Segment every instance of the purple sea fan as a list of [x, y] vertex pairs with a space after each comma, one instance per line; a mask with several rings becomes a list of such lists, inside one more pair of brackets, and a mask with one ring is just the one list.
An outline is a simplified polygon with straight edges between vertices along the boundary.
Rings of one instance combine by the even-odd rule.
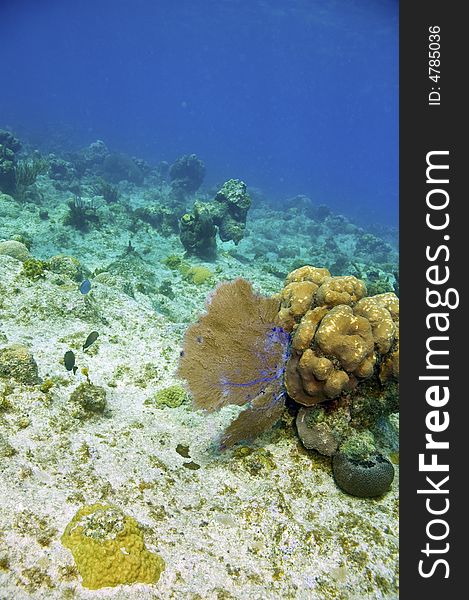
[[231, 446], [242, 440], [250, 441], [274, 424], [281, 415], [284, 407], [283, 376], [289, 349], [289, 334], [276, 324], [279, 305], [277, 300], [255, 294], [249, 281], [239, 278], [233, 281], [220, 284], [206, 302], [207, 312], [186, 331], [178, 372], [179, 377], [186, 380], [193, 397], [194, 407], [214, 411], [228, 404], [249, 405], [226, 430], [221, 441], [221, 449]]

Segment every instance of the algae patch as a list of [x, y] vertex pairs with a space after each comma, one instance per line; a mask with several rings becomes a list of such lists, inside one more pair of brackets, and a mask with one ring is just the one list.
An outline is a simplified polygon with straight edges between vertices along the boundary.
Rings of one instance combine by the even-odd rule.
[[[188, 398], [188, 394], [182, 386], [178, 385], [174, 385], [163, 389], [159, 390], [155, 395], [151, 401], [152, 403], [154, 402], [158, 408], [168, 407], [171, 408], [176, 408], [183, 404]], [[148, 400], [147, 403], [151, 403]]]

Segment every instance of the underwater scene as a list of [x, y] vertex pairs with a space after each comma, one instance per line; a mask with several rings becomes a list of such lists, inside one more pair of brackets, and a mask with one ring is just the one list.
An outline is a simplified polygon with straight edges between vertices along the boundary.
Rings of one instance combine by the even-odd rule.
[[398, 598], [399, 362], [398, 143], [398, 3], [392, 0], [60, 0], [1, 2], [0, 191], [0, 600], [46, 599], [305, 600], [390, 599]]

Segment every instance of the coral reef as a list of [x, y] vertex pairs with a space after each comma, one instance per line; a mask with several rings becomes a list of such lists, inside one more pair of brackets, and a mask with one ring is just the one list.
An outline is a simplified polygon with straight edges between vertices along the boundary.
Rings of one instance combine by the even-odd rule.
[[142, 531], [137, 522], [117, 507], [103, 504], [94, 504], [80, 509], [66, 528], [61, 539], [63, 545], [70, 549], [81, 577], [83, 586], [93, 590], [120, 585], [127, 585], [135, 583], [156, 583], [165, 567], [165, 563], [162, 558], [146, 549]]
[[102, 164], [103, 176], [111, 183], [117, 183], [123, 180], [126, 180], [137, 185], [141, 185], [144, 179], [144, 175], [141, 170], [133, 160], [124, 154], [118, 153], [111, 153], [106, 156]]
[[[249, 284], [241, 279], [220, 285], [207, 302], [207, 313], [187, 330], [178, 373], [189, 385], [196, 408], [215, 410], [227, 404], [248, 405], [224, 432], [221, 441], [222, 450], [243, 440], [252, 440], [275, 423], [281, 416], [285, 405], [283, 383], [290, 398], [304, 407], [299, 410], [296, 421], [298, 434], [305, 447], [329, 456], [342, 455], [358, 466], [346, 476], [343, 467], [336, 478], [337, 483], [352, 494], [356, 482], [357, 495], [377, 495], [376, 491], [389, 488], [393, 475], [381, 460], [371, 458], [378, 455], [374, 434], [379, 427], [379, 422], [398, 410], [397, 395], [399, 307], [398, 299], [392, 292], [367, 298], [364, 283], [353, 276], [331, 277], [327, 270], [306, 265], [290, 273], [280, 294], [270, 299], [254, 295]], [[378, 473], [367, 465], [371, 460]]]
[[[301, 589], [308, 597], [343, 598], [353, 591], [362, 598], [394, 598], [397, 592], [397, 484], [372, 502], [350, 498], [339, 489], [340, 475], [333, 479], [335, 457], [341, 455], [361, 466], [379, 455], [391, 458], [398, 479], [396, 427], [398, 360], [398, 317], [389, 294], [382, 307], [369, 297], [398, 290], [397, 253], [380, 247], [388, 242], [395, 248], [395, 230], [385, 227], [364, 230], [326, 207], [298, 198], [289, 209], [249, 186], [250, 208], [241, 185], [231, 184], [180, 194], [169, 178], [169, 164], [163, 161], [155, 168], [128, 156], [145, 177], [141, 188], [124, 179], [115, 184], [103, 179], [105, 159], [110, 153], [102, 141], [74, 154], [69, 142], [40, 142], [50, 168], [26, 188], [23, 203], [8, 194], [0, 194], [0, 350], [23, 344], [39, 368], [29, 365], [32, 383], [25, 383], [20, 370], [28, 364], [11, 360], [0, 376], [0, 454], [3, 494], [0, 510], [0, 589], [8, 597], [84, 598], [91, 595], [122, 597], [253, 597], [294, 598]], [[70, 552], [58, 544], [60, 535], [79, 507], [97, 502], [119, 508], [142, 524], [148, 551], [158, 544], [171, 566], [156, 586], [141, 584], [93, 591], [84, 588]], [[332, 361], [334, 371], [344, 370], [338, 359], [321, 351], [317, 331], [328, 314], [344, 306], [369, 323], [376, 360], [370, 378], [345, 371], [358, 385], [308, 407], [287, 397], [284, 371], [290, 353], [317, 354], [315, 372], [324, 377]], [[220, 281], [231, 281], [215, 289], [207, 303], [208, 320], [202, 321], [205, 342], [193, 340], [207, 355], [201, 379], [219, 394], [221, 410], [189, 410], [190, 393], [176, 383], [175, 373], [184, 333], [202, 311], [206, 294]], [[328, 266], [311, 281], [307, 274], [278, 296], [288, 272], [307, 264]], [[199, 226], [185, 255], [179, 234], [179, 220], [186, 212]], [[359, 299], [361, 286], [352, 279], [324, 286], [321, 306], [316, 298], [323, 276], [350, 275], [365, 283], [368, 294]], [[11, 151], [15, 164], [41, 157], [27, 139]], [[71, 211], [66, 202], [77, 195], [77, 225], [63, 226]], [[257, 293], [243, 294], [249, 286], [232, 281], [241, 274], [252, 283]], [[334, 296], [345, 290], [347, 304], [334, 305]], [[212, 341], [220, 327], [224, 330], [222, 346]], [[278, 309], [291, 328], [286, 332], [277, 315]], [[359, 470], [351, 477], [358, 495]], [[221, 456], [217, 450], [236, 445], [233, 451]], [[186, 256], [201, 253], [210, 263]], [[211, 350], [221, 357], [212, 365]], [[221, 379], [225, 366], [231, 379]], [[253, 348], [251, 335], [260, 339]], [[200, 228], [205, 217], [210, 227]]]
[[[397, 597], [398, 517], [397, 485], [370, 503], [342, 493], [332, 478], [331, 460], [301, 447], [292, 425], [297, 405], [287, 400], [288, 410], [283, 410], [283, 399], [270, 407], [284, 411], [276, 427], [249, 446], [238, 446], [227, 456], [219, 456], [213, 442], [239, 414], [244, 415], [251, 432], [262, 412], [245, 414], [245, 406], [227, 406], [216, 412], [190, 411], [187, 406], [160, 409], [155, 402], [155, 394], [176, 384], [174, 376], [184, 331], [202, 309], [208, 287], [188, 283], [183, 273], [194, 264], [182, 258], [178, 237], [164, 238], [150, 227], [132, 236], [133, 251], [121, 256], [130, 238], [121, 220], [111, 227], [94, 228], [86, 235], [61, 225], [64, 198], [50, 186], [44, 198], [52, 223], [40, 221], [37, 207], [0, 200], [0, 211], [12, 211], [0, 223], [2, 239], [22, 238], [30, 245], [36, 258], [49, 261], [46, 277], [32, 281], [21, 275], [23, 264], [8, 256], [0, 256], [0, 348], [20, 340], [33, 354], [45, 382], [28, 387], [10, 377], [0, 379], [0, 449], [3, 489], [0, 517], [0, 587], [7, 598], [84, 599], [90, 595], [120, 598], [184, 597], [295, 598], [300, 587], [310, 597], [347, 598], [351, 589], [362, 598]], [[58, 541], [79, 507], [95, 503], [116, 506], [140, 523], [148, 551], [160, 553], [169, 564], [156, 585], [142, 583], [92, 590], [83, 587], [78, 561]], [[268, 296], [282, 288], [277, 276], [261, 271], [258, 261], [241, 262], [230, 253], [221, 251], [213, 270], [215, 280], [236, 277], [241, 271], [254, 282], [256, 291]], [[106, 389], [106, 413], [89, 413], [90, 418], [82, 421], [73, 416], [70, 395], [85, 379], [85, 365], [94, 384]], [[353, 407], [353, 421], [365, 428], [373, 410], [382, 408], [383, 396], [376, 387], [366, 394], [366, 381], [356, 388], [364, 392], [343, 410], [345, 421]], [[243, 310], [240, 326], [228, 318], [224, 355], [229, 363], [231, 348], [241, 343], [249, 324]], [[57, 274], [51, 268], [53, 256], [78, 257], [93, 285], [91, 295], [80, 294], [73, 261], [58, 259]], [[315, 411], [328, 406], [328, 419], [340, 412], [335, 405], [348, 402], [346, 393], [311, 408]], [[280, 378], [262, 384], [264, 392], [251, 406], [275, 396], [269, 384], [281, 392]], [[75, 375], [64, 368], [64, 353], [70, 349], [77, 353], [78, 369]], [[83, 353], [82, 348], [91, 331], [99, 331], [100, 338]], [[161, 296], [157, 289], [169, 280], [174, 300]], [[377, 435], [372, 445], [386, 456], [392, 453]], [[236, 295], [219, 321], [238, 308]], [[242, 258], [251, 236], [236, 249]], [[351, 451], [348, 433], [339, 447]], [[273, 265], [287, 270], [288, 261]], [[258, 359], [249, 349], [249, 362]], [[260, 429], [268, 427], [263, 418]]]
[[205, 175], [205, 164], [194, 154], [185, 155], [177, 159], [169, 168], [169, 177], [171, 182], [172, 194], [176, 201], [183, 201], [186, 195], [191, 194], [197, 191], [203, 182]]
[[251, 199], [247, 192], [246, 184], [239, 180], [231, 179], [224, 183], [211, 203], [203, 202], [195, 202], [192, 213], [185, 213], [180, 220], [180, 239], [187, 252], [203, 258], [213, 258], [216, 253], [216, 234], [217, 230], [221, 241], [232, 241], [237, 245], [244, 236], [247, 214], [251, 204]]

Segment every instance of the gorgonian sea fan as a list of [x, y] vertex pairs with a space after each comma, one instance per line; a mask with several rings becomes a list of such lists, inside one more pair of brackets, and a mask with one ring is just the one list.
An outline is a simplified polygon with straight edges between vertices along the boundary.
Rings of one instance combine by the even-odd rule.
[[256, 294], [248, 281], [241, 278], [220, 284], [208, 299], [206, 305], [207, 311], [186, 332], [177, 375], [187, 381], [195, 406], [212, 412], [228, 404], [249, 405], [227, 429], [221, 439], [221, 447], [225, 448], [243, 440], [251, 440], [274, 424], [282, 413], [284, 407], [283, 376], [289, 349], [289, 334], [276, 324], [279, 305], [277, 300]]

